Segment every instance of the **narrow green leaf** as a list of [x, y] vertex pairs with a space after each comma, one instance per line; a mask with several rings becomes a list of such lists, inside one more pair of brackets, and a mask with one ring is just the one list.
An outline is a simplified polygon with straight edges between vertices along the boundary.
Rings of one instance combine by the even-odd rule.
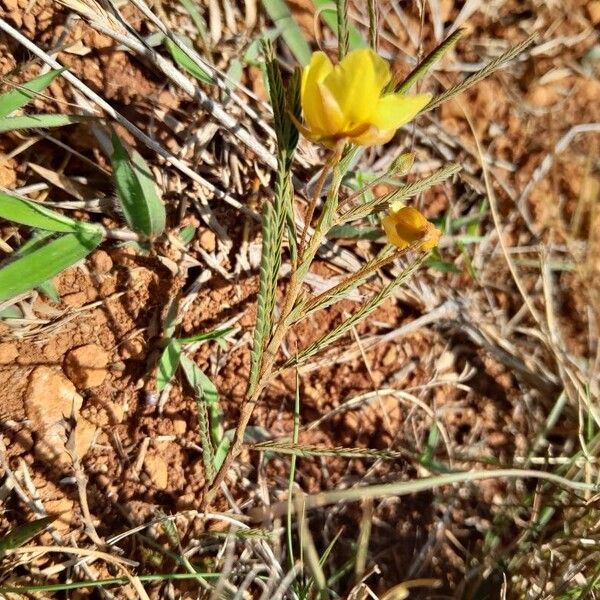
[[[54, 235], [52, 231], [34, 230], [31, 238], [21, 246], [18, 249], [11, 257], [12, 260], [26, 255], [41, 247], [49, 241]], [[51, 280], [49, 280], [36, 287], [40, 291], [53, 301], [57, 303], [60, 302], [60, 297], [56, 288]], [[96, 225], [81, 223], [82, 226], [87, 225], [91, 231], [97, 231]], [[75, 231], [79, 231], [79, 229], [75, 229]]]
[[327, 236], [328, 239], [360, 239], [375, 240], [382, 237], [382, 229], [379, 227], [358, 227], [346, 224], [332, 227]]
[[45, 207], [41, 204], [24, 198], [20, 198], [0, 191], [0, 218], [4, 219], [28, 226], [55, 232], [71, 233], [79, 231], [87, 228], [91, 230], [97, 231], [97, 226], [75, 220]]
[[228, 327], [222, 329], [206, 332], [183, 338], [179, 338], [179, 342], [182, 344], [186, 344], [204, 341], [213, 340], [217, 340], [225, 336], [234, 330], [234, 327]]
[[219, 444], [215, 450], [214, 455], [213, 461], [214, 465], [216, 471], [218, 471], [223, 463], [231, 444], [229, 438], [224, 436]]
[[453, 33], [422, 60], [400, 85], [395, 92], [404, 94], [408, 92], [412, 86], [426, 74], [436, 62], [438, 62], [444, 55], [448, 51], [455, 45], [465, 32], [465, 29], [457, 29]]
[[23, 107], [33, 98], [47, 87], [64, 69], [58, 70], [51, 70], [1, 95], [0, 96], [0, 119], [6, 117], [16, 110]]
[[166, 224], [166, 215], [165, 208], [161, 201], [151, 172], [146, 162], [139, 153], [134, 150], [129, 154], [117, 135], [112, 134], [113, 152], [111, 158], [117, 194], [127, 223], [133, 231], [151, 237], [156, 237], [163, 232]]
[[443, 260], [434, 256], [430, 256], [425, 262], [425, 266], [436, 270], [441, 272], [448, 273], [460, 273], [462, 270], [452, 263]]
[[25, 524], [14, 529], [0, 539], [0, 552], [17, 548], [21, 546], [47, 528], [50, 524], [56, 520], [56, 517], [52, 516], [47, 516]]
[[194, 0], [179, 0], [181, 4], [186, 10], [189, 14], [201, 38], [205, 43], [208, 38], [206, 23], [201, 14]]
[[[320, 19], [326, 23], [333, 33], [337, 35], [337, 12], [335, 8], [335, 4], [330, 0], [312, 0], [312, 3], [316, 9], [320, 10]], [[369, 46], [358, 29], [351, 24], [348, 28], [348, 35], [349, 49], [352, 50], [360, 48], [364, 48]]]
[[156, 387], [159, 394], [163, 390], [168, 383], [172, 380], [179, 365], [181, 356], [181, 346], [177, 339], [170, 339], [163, 351], [158, 362]]
[[183, 51], [174, 41], [165, 36], [164, 43], [171, 56], [176, 63], [194, 77], [203, 83], [214, 84], [215, 82], [212, 76]]
[[198, 228], [192, 225], [188, 225], [181, 228], [178, 233], [178, 236], [181, 242], [185, 245], [187, 245], [193, 240]]
[[31, 115], [11, 117], [0, 119], [0, 133], [24, 129], [37, 128], [47, 128], [58, 127], [90, 120], [92, 117], [81, 115], [45, 114], [38, 114], [36, 115]]
[[41, 292], [51, 300], [56, 303], [60, 303], [60, 296], [53, 282], [50, 280], [39, 285], [37, 289]]
[[0, 319], [19, 319], [24, 318], [23, 312], [21, 310], [18, 306], [13, 305], [7, 307], [4, 309], [0, 310]]
[[82, 231], [78, 233], [69, 233], [51, 241], [27, 255], [8, 263], [0, 269], [0, 301], [8, 299], [42, 284], [86, 256], [103, 241], [101, 231]]
[[202, 437], [203, 457], [207, 471], [215, 473], [221, 464], [217, 465], [217, 455], [214, 449], [219, 450], [218, 460], [222, 461], [224, 457], [223, 450], [223, 444], [224, 432], [222, 424], [222, 415], [219, 404], [219, 396], [215, 385], [205, 373], [188, 357], [182, 354], [181, 359], [181, 365], [190, 386], [195, 390], [197, 403], [200, 432]]
[[259, 61], [262, 44], [266, 40], [275, 41], [280, 33], [277, 28], [267, 29], [267, 30], [259, 36], [254, 38], [248, 45], [244, 53], [243, 58], [243, 63], [259, 66]]
[[262, 362], [264, 350], [272, 329], [272, 313], [270, 309], [273, 304], [272, 298], [274, 291], [272, 287], [272, 279], [274, 259], [272, 250], [276, 224], [273, 206], [267, 201], [263, 207], [262, 222], [262, 250], [259, 277], [259, 289], [257, 299], [257, 314], [251, 353], [251, 368], [248, 388], [250, 395], [257, 384]]
[[311, 56], [311, 50], [299, 27], [292, 17], [291, 13], [284, 0], [262, 0], [263, 7], [273, 22], [281, 32], [282, 36], [292, 53], [303, 67], [309, 63]]

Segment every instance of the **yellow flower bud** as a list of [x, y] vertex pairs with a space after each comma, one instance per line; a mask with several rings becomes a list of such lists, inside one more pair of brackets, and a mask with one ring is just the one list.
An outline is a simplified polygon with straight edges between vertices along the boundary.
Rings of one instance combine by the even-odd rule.
[[334, 66], [323, 51], [313, 53], [309, 65], [304, 69], [302, 77], [301, 96], [304, 124], [298, 124], [303, 135], [312, 141], [332, 148], [343, 141], [363, 146], [387, 143], [392, 138], [397, 129], [411, 120], [424, 108], [431, 98], [430, 93], [411, 96], [393, 93], [384, 94], [385, 87], [392, 77], [388, 63], [371, 49], [358, 49], [347, 54], [340, 63]]
[[412, 207], [405, 206], [395, 211], [391, 212], [381, 221], [389, 242], [402, 250], [413, 244], [417, 244], [417, 248], [423, 251], [429, 251], [437, 246], [441, 232], [416, 209]]

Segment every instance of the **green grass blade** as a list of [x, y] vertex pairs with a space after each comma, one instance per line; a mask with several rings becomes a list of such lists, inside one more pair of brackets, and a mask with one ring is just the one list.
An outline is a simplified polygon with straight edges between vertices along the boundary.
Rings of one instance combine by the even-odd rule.
[[198, 342], [202, 342], [212, 340], [218, 340], [222, 338], [228, 334], [236, 328], [232, 327], [228, 327], [222, 329], [206, 332], [183, 338], [179, 338], [179, 342], [182, 344], [186, 344]]
[[97, 247], [103, 239], [100, 231], [87, 231], [83, 230], [77, 233], [68, 233], [13, 261], [0, 268], [0, 301], [6, 300], [26, 291], [37, 287], [46, 282], [65, 269], [85, 257]]
[[429, 104], [424, 107], [420, 114], [427, 112], [434, 109], [470, 88], [496, 71], [504, 67], [512, 60], [531, 45], [537, 39], [537, 33], [533, 33], [523, 41], [510, 49], [497, 58], [491, 61], [482, 69], [446, 91], [439, 96], [431, 100]]
[[63, 70], [51, 70], [27, 82], [16, 87], [10, 91], [0, 95], [0, 119], [6, 117], [16, 110], [23, 107], [33, 98], [47, 87]]
[[[337, 12], [334, 3], [330, 0], [312, 0], [312, 3], [317, 10], [320, 10], [320, 17], [329, 27], [337, 37], [338, 24], [337, 21]], [[350, 50], [367, 47], [369, 43], [367, 43], [358, 29], [352, 25], [348, 25], [348, 45]]]
[[210, 84], [214, 84], [215, 82], [212, 76], [208, 73], [189, 56], [172, 40], [166, 37], [164, 38], [164, 44], [174, 61], [181, 67], [201, 82]]
[[0, 539], [0, 554], [4, 551], [20, 547], [48, 527], [57, 518], [52, 516], [47, 516], [25, 524], [10, 531], [10, 532]]
[[58, 127], [90, 120], [90, 116], [78, 115], [46, 114], [38, 114], [36, 115], [30, 115], [4, 118], [0, 120], [0, 133], [24, 129], [37, 128], [49, 128]]
[[263, 7], [273, 22], [280, 31], [284, 40], [299, 63], [304, 66], [310, 62], [311, 50], [299, 27], [292, 17], [291, 13], [284, 0], [262, 0]]
[[461, 170], [461, 166], [456, 163], [450, 163], [429, 176], [404, 185], [380, 197], [376, 198], [372, 201], [355, 207], [347, 211], [339, 217], [339, 224], [345, 223], [354, 220], [363, 218], [377, 211], [388, 208], [392, 203], [405, 200], [418, 194], [433, 186], [441, 183]]
[[159, 393], [163, 390], [168, 383], [172, 380], [179, 365], [181, 356], [181, 346], [177, 339], [170, 339], [163, 351], [158, 362], [156, 387]]
[[[219, 405], [219, 395], [215, 385], [205, 373], [188, 357], [182, 354], [181, 359], [181, 364], [188, 382], [196, 394], [200, 432], [202, 439], [203, 457], [207, 474], [207, 479], [211, 480], [221, 464], [226, 452], [223, 451], [223, 443], [224, 433], [222, 425], [222, 415]], [[214, 448], [220, 449], [219, 456], [221, 463], [217, 463], [217, 455]]]
[[98, 229], [95, 226], [69, 218], [40, 204], [27, 199], [20, 198], [0, 191], [0, 218], [15, 222], [24, 225], [54, 232], [71, 233], [79, 231], [87, 227], [95, 231]]
[[465, 32], [465, 29], [458, 29], [445, 40], [428, 55], [417, 66], [400, 85], [396, 91], [403, 94], [407, 93], [413, 85], [425, 75], [435, 63], [439, 61], [449, 49], [455, 45]]
[[262, 218], [262, 251], [259, 275], [259, 289], [257, 299], [257, 314], [251, 353], [251, 368], [248, 386], [248, 393], [252, 394], [258, 382], [262, 363], [264, 350], [270, 336], [272, 325], [273, 290], [272, 285], [275, 259], [273, 255], [273, 242], [276, 227], [274, 210], [271, 204], [268, 202], [264, 204]]
[[151, 172], [146, 162], [139, 153], [134, 150], [129, 154], [117, 135], [113, 134], [112, 140], [113, 146], [113, 153], [111, 157], [114, 178], [118, 196], [127, 224], [134, 231], [152, 238], [161, 234], [164, 230], [166, 223], [166, 215], [165, 208], [161, 201]]
[[[130, 579], [126, 577], [117, 577], [112, 578], [78, 581], [72, 582], [40, 585], [18, 586], [0, 586], [0, 594], [6, 594], [10, 593], [19, 594], [30, 594], [48, 592], [73, 590], [78, 589], [110, 586], [115, 585], [126, 585], [130, 583]], [[181, 580], [196, 579], [200, 577], [207, 579], [217, 579], [223, 576], [221, 573], [196, 572], [194, 573], [174, 573], [170, 572], [145, 575], [137, 575], [138, 579], [143, 582], [159, 582]]]
[[395, 288], [409, 278], [423, 262], [425, 255], [414, 259], [404, 267], [394, 279], [368, 300], [354, 313], [342, 323], [330, 331], [288, 360], [284, 366], [289, 367], [299, 364], [315, 354], [323, 350], [338, 339], [350, 331], [351, 328], [357, 325], [371, 314], [392, 294]]
[[185, 9], [189, 14], [202, 40], [205, 44], [208, 39], [206, 23], [201, 14], [194, 0], [179, 0], [180, 3]]
[[348, 0], [336, 0], [338, 49], [338, 61], [341, 62], [348, 52], [349, 44], [348, 13]]

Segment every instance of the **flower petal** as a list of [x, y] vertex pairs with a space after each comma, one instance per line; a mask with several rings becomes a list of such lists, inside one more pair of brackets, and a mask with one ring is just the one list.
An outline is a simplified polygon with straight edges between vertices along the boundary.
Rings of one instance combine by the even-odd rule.
[[373, 113], [384, 87], [390, 79], [391, 75], [388, 63], [368, 48], [351, 51], [331, 72], [323, 81], [324, 85], [328, 88], [336, 99], [349, 128], [361, 123], [366, 122]]
[[323, 112], [323, 104], [319, 88], [319, 84], [332, 72], [333, 66], [327, 56], [324, 52], [319, 51], [313, 53], [309, 65], [304, 68], [302, 77], [301, 88], [301, 101], [304, 118], [310, 130], [317, 135], [325, 132], [325, 122]]
[[437, 245], [441, 232], [431, 223], [415, 208], [405, 206], [396, 211], [389, 214], [381, 221], [389, 242], [401, 249], [403, 249], [416, 242], [422, 241], [418, 247], [422, 250], [427, 251], [432, 249]]
[[370, 122], [382, 131], [389, 130], [395, 131], [400, 127], [413, 119], [427, 104], [431, 99], [431, 94], [425, 94], [409, 96], [399, 94], [389, 94], [379, 99], [374, 112], [371, 117]]
[[345, 119], [337, 100], [323, 82], [317, 83], [321, 105], [321, 111], [320, 115], [322, 130], [329, 136], [337, 136], [345, 129], [346, 125]]

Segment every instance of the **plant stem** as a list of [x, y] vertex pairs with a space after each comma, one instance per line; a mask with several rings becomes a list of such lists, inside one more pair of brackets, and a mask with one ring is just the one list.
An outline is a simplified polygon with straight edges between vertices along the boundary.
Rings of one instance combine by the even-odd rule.
[[302, 256], [309, 228], [326, 179], [333, 161], [333, 156], [332, 159], [328, 159], [324, 165], [314, 190], [306, 217], [304, 227], [300, 238], [299, 255]]
[[[201, 509], [206, 510], [213, 501], [233, 462], [241, 452], [243, 445], [245, 432], [257, 402], [262, 392], [272, 378], [274, 365], [279, 349], [292, 322], [290, 316], [302, 289], [303, 279], [307, 269], [296, 270], [291, 273], [279, 319], [269, 342], [264, 352], [257, 384], [243, 402], [241, 406], [239, 419], [235, 432], [233, 442], [225, 458], [210, 487], [203, 496], [201, 503]], [[299, 265], [312, 261], [327, 231], [320, 223], [316, 228], [306, 247], [299, 252]], [[333, 166], [340, 156], [340, 152], [334, 152], [330, 160], [326, 164], [320, 177], [324, 182], [326, 168]], [[332, 189], [326, 202], [337, 201], [338, 189]], [[317, 190], [313, 198], [318, 198], [321, 190]]]

